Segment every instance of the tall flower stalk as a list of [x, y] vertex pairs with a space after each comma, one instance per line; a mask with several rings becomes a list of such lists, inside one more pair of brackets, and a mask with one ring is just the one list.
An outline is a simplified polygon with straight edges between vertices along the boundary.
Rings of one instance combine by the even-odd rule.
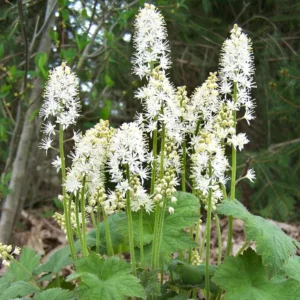
[[[231, 190], [230, 199], [235, 200], [236, 172], [236, 161], [237, 149], [242, 150], [249, 141], [244, 133], [236, 134], [237, 112], [239, 111], [243, 112], [243, 116], [239, 119], [245, 119], [249, 123], [254, 117], [253, 110], [255, 106], [250, 94], [251, 88], [255, 87], [255, 84], [253, 80], [254, 69], [252, 48], [251, 41], [238, 25], [235, 24], [231, 32], [230, 38], [225, 41], [222, 48], [219, 74], [220, 72], [220, 92], [223, 97], [223, 102], [228, 112], [229, 110], [232, 120], [224, 120], [226, 124], [232, 123], [231, 127], [227, 125], [228, 133], [223, 136], [227, 138], [227, 144], [231, 145], [232, 149], [231, 180]], [[230, 255], [232, 246], [232, 217], [229, 217], [229, 225], [226, 255]]]
[[40, 147], [46, 151], [50, 148], [57, 131], [56, 129], [57, 125], [55, 124], [59, 124], [59, 150], [60, 158], [53, 162], [53, 164], [58, 170], [61, 169], [62, 175], [62, 186], [64, 213], [64, 223], [72, 257], [75, 259], [76, 255], [73, 237], [73, 232], [71, 219], [70, 202], [71, 201], [67, 194], [66, 182], [67, 183], [65, 162], [64, 145], [64, 131], [71, 125], [76, 124], [76, 120], [79, 116], [79, 111], [81, 107], [78, 97], [78, 81], [76, 76], [64, 62], [63, 64], [50, 72], [46, 86], [44, 96], [45, 100], [41, 108], [40, 113], [41, 118], [48, 121], [43, 124], [42, 132], [47, 136], [42, 141]]

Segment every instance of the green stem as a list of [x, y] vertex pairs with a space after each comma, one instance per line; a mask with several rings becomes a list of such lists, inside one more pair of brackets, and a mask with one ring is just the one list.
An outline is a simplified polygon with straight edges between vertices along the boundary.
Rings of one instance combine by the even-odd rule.
[[204, 247], [206, 240], [207, 232], [207, 228], [206, 224], [207, 225], [206, 223], [204, 232], [202, 239], [200, 247], [200, 250], [199, 254], [201, 261], [203, 258]]
[[96, 227], [96, 220], [93, 210], [90, 215], [91, 215], [92, 224], [95, 229]]
[[[151, 177], [151, 183], [150, 194], [153, 195], [154, 193], [155, 187], [156, 169], [157, 161], [156, 163], [157, 155], [157, 144], [158, 134], [157, 129], [153, 131], [153, 146], [152, 150], [153, 158], [152, 166]], [[157, 117], [156, 118], [155, 116], [154, 121], [157, 121]]]
[[[159, 263], [160, 249], [162, 237], [164, 219], [166, 207], [167, 200], [165, 195], [163, 195], [163, 203], [161, 211], [160, 209], [158, 227], [157, 238], [155, 254], [155, 269], [158, 269]], [[164, 176], [164, 162], [165, 142], [165, 124], [162, 124], [161, 146], [160, 155], [160, 178], [161, 180]], [[163, 276], [163, 274], [160, 275]]]
[[156, 252], [157, 242], [158, 228], [159, 224], [160, 208], [161, 210], [159, 203], [157, 203], [155, 211], [154, 231], [153, 237], [152, 248], [152, 256], [151, 265], [152, 269], [155, 269], [156, 259]]
[[82, 232], [82, 255], [84, 256], [88, 256], [87, 242], [86, 237], [86, 229], [85, 210], [85, 189], [86, 177], [84, 174], [83, 181], [83, 185], [81, 191], [81, 200], [80, 202], [81, 206]]
[[[232, 144], [232, 157], [231, 178], [231, 192], [230, 199], [233, 200], [235, 199], [236, 177], [236, 173], [237, 161], [236, 150]], [[228, 256], [231, 254], [232, 246], [233, 224], [233, 217], [229, 215], [228, 222], [228, 236], [226, 252], [226, 256]], [[235, 81], [234, 83], [234, 93], [233, 98], [235, 104], [237, 100], [237, 85]], [[234, 109], [233, 114], [234, 127], [236, 130], [236, 112]]]
[[241, 252], [242, 254], [244, 250], [249, 247], [250, 243], [249, 241], [246, 241], [243, 245], [238, 251], [235, 256], [237, 256], [241, 254]]
[[105, 230], [106, 240], [107, 248], [107, 252], [108, 256], [113, 256], [114, 254], [112, 243], [110, 232], [109, 224], [108, 221], [107, 216], [105, 210], [103, 210], [103, 215]]
[[79, 218], [79, 193], [77, 193], [75, 199], [75, 216], [76, 220], [77, 234], [79, 238], [81, 249], [83, 249], [83, 243], [82, 239], [81, 228]]
[[68, 205], [70, 201], [71, 200], [68, 201], [65, 184], [66, 182], [66, 169], [65, 165], [64, 148], [63, 128], [61, 124], [60, 126], [59, 135], [59, 146], [61, 162], [62, 181], [63, 203], [64, 209], [64, 213], [66, 228], [68, 242], [70, 249], [71, 255], [74, 261], [76, 258], [76, 252], [75, 248], [73, 235], [71, 222], [69, 216], [68, 209]]
[[186, 141], [184, 141], [182, 145], [183, 152], [182, 169], [182, 191], [185, 192], [186, 192]]
[[[126, 195], [126, 209], [128, 221], [128, 225], [129, 241], [129, 245], [131, 261], [132, 271], [133, 275], [136, 275], [136, 264], [134, 248], [134, 243], [133, 228], [132, 215], [131, 211], [130, 194], [130, 190], [127, 190]], [[130, 181], [130, 174], [129, 167], [130, 166], [126, 165], [126, 177], [128, 181], [129, 183]]]
[[[209, 191], [208, 200], [207, 211], [206, 230], [207, 231], [206, 236], [206, 248], [205, 267], [205, 287], [207, 298], [208, 299], [210, 299], [210, 274], [209, 269], [210, 263], [209, 265], [210, 253], [210, 245], [211, 225], [211, 219], [212, 193], [212, 189], [210, 186]], [[209, 175], [210, 179], [212, 175], [212, 170], [211, 163], [209, 163]], [[211, 187], [211, 183], [210, 181], [210, 185]]]
[[222, 250], [222, 238], [220, 224], [219, 219], [217, 214], [214, 215], [215, 219], [216, 226], [217, 232], [218, 248], [218, 255], [217, 264], [219, 265], [221, 264]]
[[101, 209], [100, 204], [97, 200], [97, 210], [96, 227], [96, 253], [100, 253], [100, 230], [101, 218], [100, 220], [101, 214], [100, 216], [101, 212]]
[[143, 235], [143, 211], [144, 210], [140, 209], [139, 214], [139, 231], [140, 247], [140, 266], [143, 267], [144, 263], [144, 247], [143, 240], [144, 242]]

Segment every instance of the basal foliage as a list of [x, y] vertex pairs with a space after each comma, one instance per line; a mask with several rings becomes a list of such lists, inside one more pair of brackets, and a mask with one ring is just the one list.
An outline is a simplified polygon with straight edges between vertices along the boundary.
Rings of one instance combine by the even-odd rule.
[[[58, 155], [52, 164], [62, 174], [62, 194], [58, 196], [64, 207], [63, 215], [57, 212], [54, 217], [66, 234], [69, 245], [53, 254], [44, 264], [40, 264], [40, 257], [28, 248], [24, 248], [18, 261], [13, 256], [20, 253], [17, 247], [13, 252], [11, 246], [0, 245], [0, 257], [10, 269], [0, 281], [2, 300], [33, 295], [34, 299], [105, 299], [109, 300], [133, 298], [148, 299], [195, 299], [199, 290], [207, 299], [300, 299], [299, 273], [295, 267], [299, 262], [295, 255], [298, 244], [276, 227], [261, 217], [252, 215], [235, 197], [237, 183], [243, 179], [255, 180], [255, 173], [253, 169], [246, 170], [245, 175], [238, 178], [237, 169], [237, 155], [249, 141], [245, 133], [236, 131], [238, 122], [245, 119], [249, 125], [254, 116], [255, 103], [251, 96], [251, 90], [256, 85], [253, 78], [255, 69], [251, 41], [238, 25], [234, 26], [222, 48], [219, 72], [210, 73], [207, 79], [190, 97], [184, 87], [174, 87], [166, 71], [171, 67], [170, 51], [164, 19], [156, 7], [146, 3], [136, 17], [134, 43], [136, 50], [132, 60], [134, 73], [144, 80], [145, 85], [136, 91], [135, 97], [143, 104], [143, 112], [137, 115], [134, 122], [122, 124], [119, 128], [112, 128], [108, 121], [100, 120], [98, 124], [84, 133], [73, 131], [74, 150], [69, 155], [72, 160], [70, 167], [66, 165], [64, 143], [66, 129], [75, 123], [80, 114], [77, 77], [64, 62], [51, 72], [45, 91], [45, 101], [39, 114], [46, 122], [41, 129], [45, 136], [41, 143], [41, 149], [57, 151]], [[246, 242], [236, 254], [232, 253], [233, 217], [244, 221], [246, 233]], [[210, 242], [212, 222], [216, 224], [218, 236], [218, 261], [210, 265]], [[220, 215], [228, 216], [228, 233], [226, 252], [222, 251], [222, 238], [219, 220]], [[71, 264], [74, 272], [65, 278], [61, 274], [61, 269]], [[206, 222], [204, 233], [200, 232], [201, 208]], [[87, 222], [91, 222], [95, 228], [91, 233], [87, 233]], [[58, 138], [59, 150], [52, 146]], [[249, 248], [250, 242], [255, 244], [256, 251]], [[232, 154], [229, 161], [226, 149], [230, 149]], [[41, 281], [48, 281], [45, 289]], [[113, 188], [108, 189], [107, 180]]]

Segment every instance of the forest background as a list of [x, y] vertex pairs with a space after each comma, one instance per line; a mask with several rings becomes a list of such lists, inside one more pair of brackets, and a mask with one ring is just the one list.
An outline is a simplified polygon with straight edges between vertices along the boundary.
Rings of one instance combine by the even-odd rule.
[[[43, 89], [49, 70], [65, 61], [78, 76], [80, 83], [80, 97], [83, 109], [77, 128], [84, 131], [98, 122], [100, 118], [109, 120], [112, 126], [117, 126], [124, 122], [133, 120], [135, 113], [141, 110], [141, 105], [133, 93], [144, 84], [131, 74], [132, 40], [134, 16], [145, 1], [57, 0], [43, 0], [11, 1], [7, 0], [0, 3], [0, 197], [1, 201], [0, 242], [9, 243], [15, 232], [25, 230], [20, 221], [21, 212], [37, 209], [46, 220], [57, 210], [62, 209], [57, 197], [60, 192], [60, 176], [50, 164], [55, 155], [50, 149], [46, 157], [45, 151], [39, 149], [41, 121], [38, 116], [43, 97]], [[170, 72], [170, 78], [176, 86], [186, 85], [189, 93], [202, 84], [210, 72], [217, 71], [219, 53], [223, 42], [235, 22], [242, 27], [253, 42], [256, 70], [255, 79], [257, 86], [252, 95], [256, 100], [256, 119], [251, 127], [241, 124], [240, 130], [247, 133], [250, 143], [238, 158], [238, 174], [245, 172], [250, 166], [255, 169], [257, 178], [254, 183], [240, 183], [238, 198], [254, 213], [275, 220], [294, 223], [300, 220], [300, 65], [300, 1], [288, 0], [183, 0], [157, 1], [152, 1], [162, 12], [167, 22], [173, 66]], [[71, 151], [73, 145], [69, 143], [67, 151]], [[67, 134], [72, 137], [72, 128]]]

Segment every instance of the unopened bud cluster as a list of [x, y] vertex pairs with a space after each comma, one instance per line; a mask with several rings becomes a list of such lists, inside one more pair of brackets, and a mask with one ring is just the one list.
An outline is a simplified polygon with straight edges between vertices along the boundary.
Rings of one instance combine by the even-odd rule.
[[101, 203], [103, 209], [106, 214], [109, 215], [113, 214], [125, 208], [126, 204], [126, 199], [124, 191], [121, 190], [116, 188], [114, 191], [109, 193], [107, 199]]
[[149, 213], [152, 211], [153, 205], [152, 201], [146, 191], [141, 184], [141, 182], [138, 176], [132, 176], [130, 180], [130, 189], [131, 209], [133, 211], [138, 211], [141, 209], [145, 209], [146, 212]]
[[196, 266], [200, 265], [202, 262], [201, 258], [198, 252], [198, 250], [192, 250], [191, 261], [191, 265]]
[[0, 259], [5, 267], [9, 267], [11, 263], [11, 262], [14, 258], [13, 255], [19, 255], [21, 251], [21, 248], [17, 247], [16, 246], [12, 252], [13, 247], [10, 245], [5, 245], [1, 243], [0, 244]]

